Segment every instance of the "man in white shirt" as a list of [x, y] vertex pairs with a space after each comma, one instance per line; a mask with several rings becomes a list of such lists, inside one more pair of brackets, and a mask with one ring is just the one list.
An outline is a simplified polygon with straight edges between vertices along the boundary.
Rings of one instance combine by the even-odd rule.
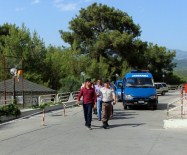
[[104, 129], [108, 129], [109, 127], [108, 121], [109, 121], [111, 113], [112, 107], [112, 101], [114, 105], [115, 103], [116, 105], [116, 96], [114, 90], [110, 88], [110, 82], [109, 80], [105, 80], [104, 83], [104, 88], [103, 86], [100, 90], [102, 94], [102, 113], [103, 111], [102, 115], [103, 114], [102, 118], [103, 126]]

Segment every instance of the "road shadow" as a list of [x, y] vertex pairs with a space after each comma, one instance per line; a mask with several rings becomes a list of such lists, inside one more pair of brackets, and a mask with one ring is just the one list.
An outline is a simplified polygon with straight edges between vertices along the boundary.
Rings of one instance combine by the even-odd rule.
[[137, 127], [147, 124], [145, 123], [127, 123], [123, 124], [114, 124], [110, 125], [110, 128], [114, 128], [118, 127], [125, 126]]
[[[109, 127], [111, 128], [115, 128], [124, 126], [137, 127], [147, 124], [145, 123], [127, 123], [123, 124], [110, 124]], [[92, 125], [92, 129], [95, 129], [93, 130], [98, 129], [102, 129], [103, 127], [103, 125], [101, 121], [101, 125]]]
[[[129, 111], [118, 109], [114, 109], [114, 111], [113, 116], [109, 119], [117, 119], [115, 120], [120, 119], [130, 119], [135, 118], [135, 116], [139, 115], [137, 113], [133, 111]], [[97, 115], [95, 116], [97, 117], [93, 116], [92, 120], [98, 120]]]
[[138, 115], [136, 112], [132, 111], [126, 111], [118, 109], [115, 109], [113, 115], [114, 116], [110, 118], [113, 119], [131, 119], [135, 117], [137, 115]]

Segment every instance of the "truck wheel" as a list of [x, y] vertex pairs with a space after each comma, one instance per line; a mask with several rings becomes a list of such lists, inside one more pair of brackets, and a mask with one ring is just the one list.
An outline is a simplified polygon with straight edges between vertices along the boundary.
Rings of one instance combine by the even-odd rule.
[[124, 105], [124, 110], [128, 109], [127, 108], [127, 105]]
[[157, 105], [153, 105], [152, 110], [157, 110]]

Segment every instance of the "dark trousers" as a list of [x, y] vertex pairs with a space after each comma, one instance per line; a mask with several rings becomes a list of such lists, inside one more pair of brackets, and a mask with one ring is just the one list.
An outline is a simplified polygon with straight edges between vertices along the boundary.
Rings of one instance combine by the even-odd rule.
[[90, 126], [91, 126], [92, 116], [92, 110], [93, 104], [91, 103], [87, 103], [89, 104], [83, 104], [83, 108], [85, 121], [85, 125]]
[[112, 107], [111, 103], [104, 103], [103, 101], [102, 106], [103, 115], [102, 120], [103, 122], [107, 122], [110, 118], [111, 113], [112, 109]]

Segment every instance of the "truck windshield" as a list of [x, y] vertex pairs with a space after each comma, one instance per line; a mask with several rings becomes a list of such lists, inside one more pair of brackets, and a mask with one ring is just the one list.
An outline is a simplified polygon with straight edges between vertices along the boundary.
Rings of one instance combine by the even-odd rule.
[[142, 78], [138, 77], [134, 77], [132, 78], [127, 78], [126, 85], [128, 87], [153, 87], [153, 80], [154, 79], [150, 78], [145, 77], [147, 78], [141, 77]]

